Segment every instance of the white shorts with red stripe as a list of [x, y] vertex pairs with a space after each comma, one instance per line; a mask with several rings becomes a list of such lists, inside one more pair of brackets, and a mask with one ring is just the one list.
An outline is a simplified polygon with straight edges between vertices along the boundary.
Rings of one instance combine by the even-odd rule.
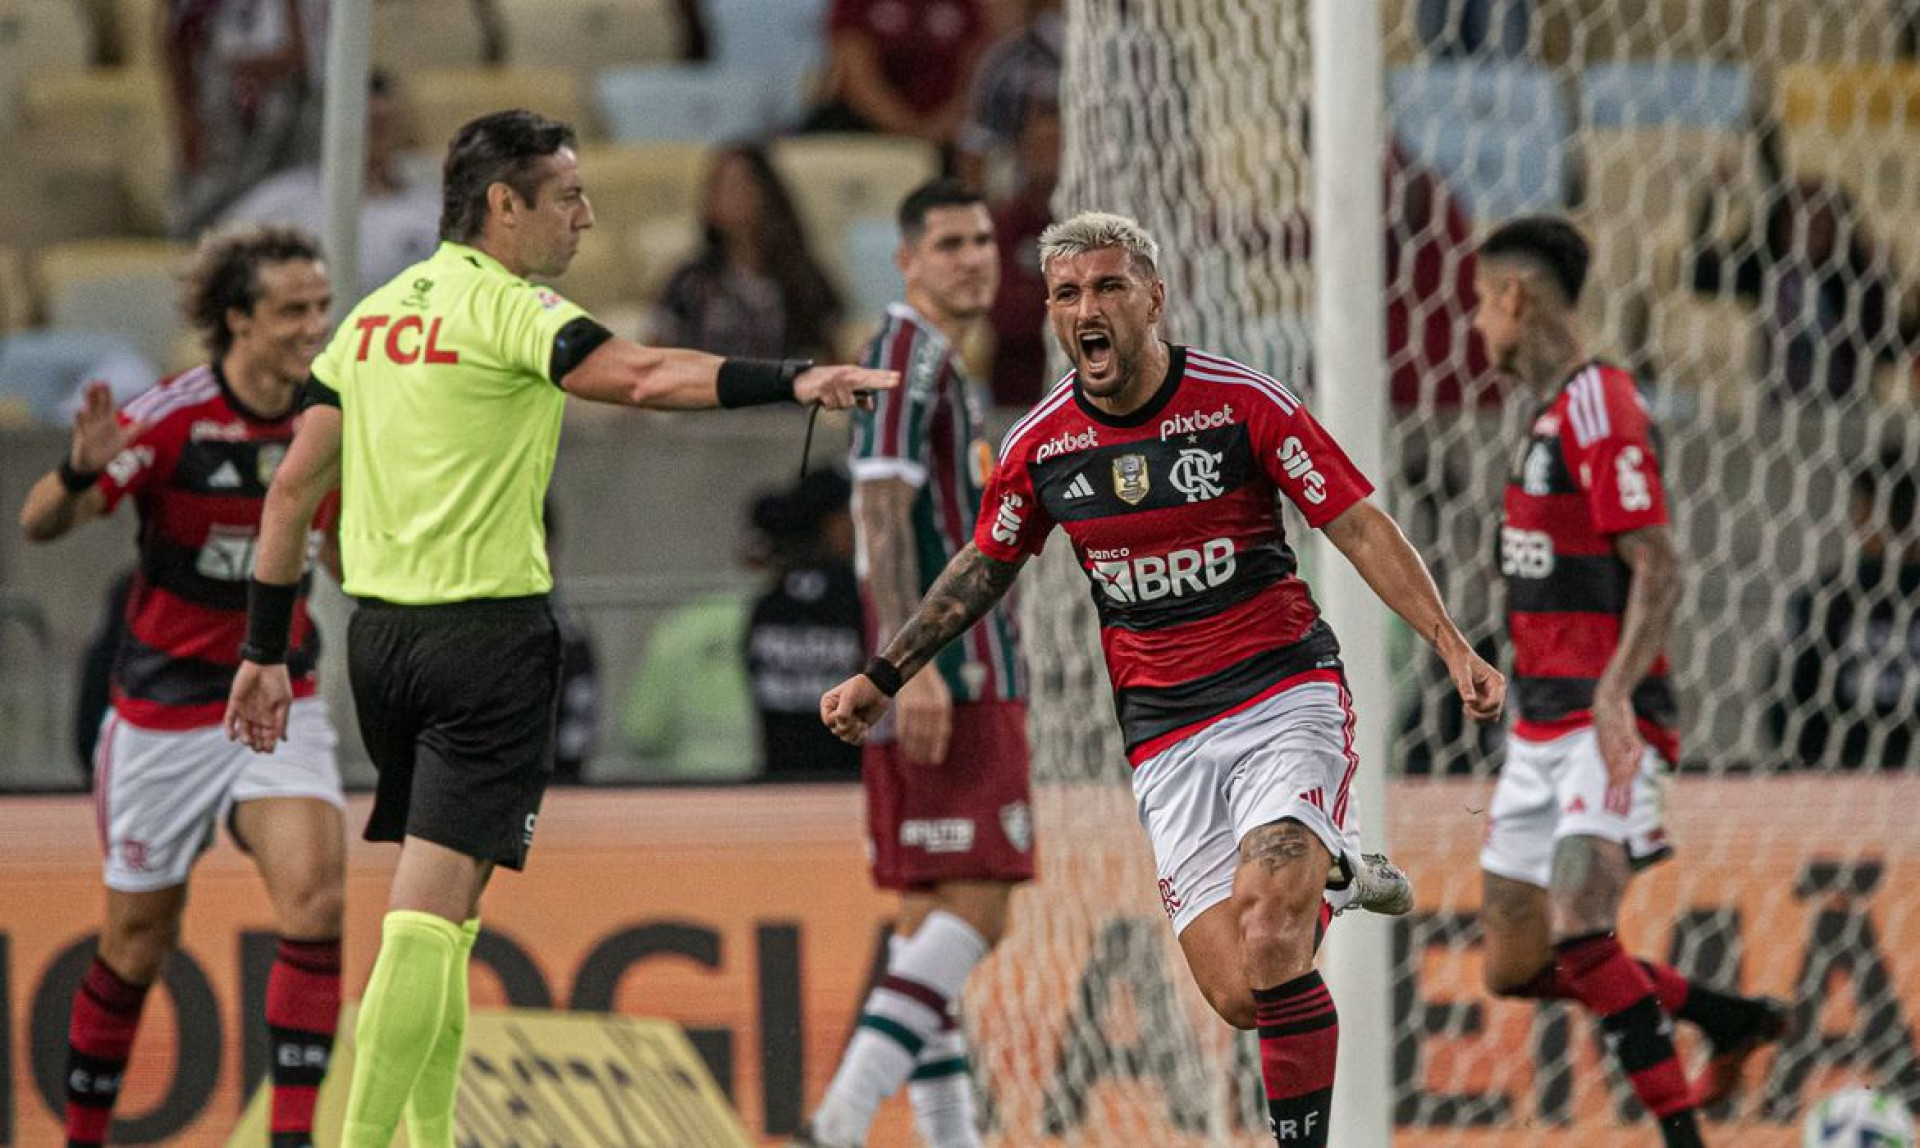
[[[1336, 858], [1344, 855], [1354, 868], [1360, 865], [1359, 823], [1348, 792], [1359, 762], [1353, 748], [1351, 702], [1342, 684], [1315, 680], [1290, 688], [1198, 731], [1143, 762], [1132, 775], [1139, 816], [1153, 848], [1162, 903], [1178, 934], [1208, 908], [1231, 898], [1241, 839], [1254, 829], [1286, 818], [1307, 826]], [[1328, 902], [1339, 910], [1353, 895], [1351, 890], [1328, 891]]]
[[1484, 872], [1545, 889], [1550, 886], [1554, 847], [1564, 837], [1587, 836], [1622, 843], [1635, 870], [1660, 861], [1673, 852], [1664, 825], [1671, 779], [1666, 763], [1651, 747], [1645, 751], [1638, 774], [1630, 785], [1610, 790], [1595, 732], [1589, 726], [1544, 742], [1508, 737], [1506, 757], [1489, 812], [1489, 827], [1480, 860]]
[[181, 885], [199, 855], [212, 844], [216, 828], [235, 804], [264, 798], [299, 797], [319, 799], [344, 809], [344, 797], [335, 756], [336, 736], [321, 698], [298, 699], [291, 704], [286, 739], [272, 755], [260, 755], [229, 739], [219, 725], [175, 732], [134, 727], [110, 710], [105, 720], [95, 758], [95, 809], [105, 861], [104, 880], [109, 889], [136, 894]]

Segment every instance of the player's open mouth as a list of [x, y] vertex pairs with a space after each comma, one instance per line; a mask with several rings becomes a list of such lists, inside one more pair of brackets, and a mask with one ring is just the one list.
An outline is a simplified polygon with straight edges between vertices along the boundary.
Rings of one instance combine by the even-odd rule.
[[1111, 340], [1104, 332], [1086, 332], [1079, 335], [1079, 343], [1084, 370], [1089, 374], [1102, 375], [1112, 363], [1113, 351]]

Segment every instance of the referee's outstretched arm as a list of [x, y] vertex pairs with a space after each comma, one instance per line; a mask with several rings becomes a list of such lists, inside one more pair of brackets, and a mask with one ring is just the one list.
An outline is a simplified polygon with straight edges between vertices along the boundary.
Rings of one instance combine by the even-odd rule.
[[647, 346], [609, 335], [558, 380], [567, 393], [593, 401], [653, 409], [678, 410], [744, 406], [791, 400], [836, 409], [869, 404], [872, 392], [893, 388], [898, 382], [898, 373], [851, 366], [815, 366], [805, 361], [728, 359], [693, 350]]

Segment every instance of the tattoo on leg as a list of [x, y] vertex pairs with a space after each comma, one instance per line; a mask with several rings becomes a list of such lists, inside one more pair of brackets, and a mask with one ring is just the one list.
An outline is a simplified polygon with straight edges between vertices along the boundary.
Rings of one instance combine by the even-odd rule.
[[1272, 873], [1309, 857], [1315, 839], [1305, 827], [1296, 822], [1283, 821], [1255, 828], [1241, 843], [1240, 856], [1242, 864], [1258, 863], [1265, 872]]
[[1613, 930], [1631, 872], [1623, 845], [1589, 836], [1567, 837], [1556, 846], [1553, 863], [1551, 892], [1556, 940]]

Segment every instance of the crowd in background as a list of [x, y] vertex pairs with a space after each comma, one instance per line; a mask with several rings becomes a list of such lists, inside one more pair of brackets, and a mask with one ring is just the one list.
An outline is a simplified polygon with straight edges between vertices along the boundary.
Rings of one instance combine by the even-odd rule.
[[[644, 762], [640, 775], [669, 780], [856, 776], [857, 762], [795, 700], [857, 667], [863, 642], [852, 577], [844, 479], [814, 474], [791, 490], [767, 492], [751, 502], [745, 568], [760, 587], [754, 595], [723, 592], [683, 604], [656, 627], [620, 713], [606, 714], [586, 629], [574, 626], [572, 722], [561, 778], [590, 780], [595, 741]], [[1024, 408], [1048, 383], [1036, 239], [1049, 221], [1062, 158], [1061, 82], [1066, 32], [1061, 0], [833, 0], [826, 8], [811, 99], [791, 132], [875, 132], [915, 138], [936, 147], [943, 165], [989, 193], [1003, 266], [990, 346], [970, 349], [997, 407]], [[180, 238], [235, 219], [320, 227], [319, 114], [327, 0], [166, 0], [156, 35], [175, 110], [177, 173], [168, 226]], [[1694, 290], [1750, 300], [1764, 334], [1766, 392], [1779, 401], [1839, 401], [1865, 392], [1876, 364], [1909, 359], [1920, 344], [1920, 310], [1888, 247], [1838, 183], [1795, 177], [1774, 160], [1742, 236], [1709, 236], [1704, 205], [1687, 272]], [[1812, 763], [1838, 738], [1848, 765], [1910, 763], [1915, 747], [1874, 697], [1907, 698], [1920, 674], [1919, 548], [1913, 543], [1912, 482], [1896, 462], [1860, 471], [1855, 510], [1859, 560], [1795, 597], [1784, 679], [1791, 682], [1773, 723], [1783, 758]], [[710, 154], [696, 244], [650, 302], [643, 333], [650, 340], [736, 356], [824, 356], [846, 352], [847, 293], [819, 253], [762, 139], [727, 141]], [[1383, 157], [1390, 392], [1397, 409], [1496, 405], [1504, 395], [1463, 325], [1471, 300], [1473, 222], [1443, 176], [1394, 140]], [[405, 75], [375, 74], [369, 93], [359, 291], [430, 253], [437, 237], [439, 189], [406, 162]], [[1532, 35], [1526, 0], [1431, 0], [1417, 6], [1417, 32], [1433, 57], [1523, 54]], [[701, 0], [677, 0], [685, 58], [704, 60], [709, 41]], [[0, 388], [51, 385], [22, 349], [0, 348]], [[102, 358], [85, 366], [113, 381], [122, 400], [151, 380], [152, 369]], [[1304, 219], [1276, 224], [1283, 258], [1307, 258], [1311, 244]], [[499, 58], [500, 18], [492, 0], [473, 0], [474, 18]], [[1424, 757], [1409, 768], [1448, 771], [1458, 764]], [[1435, 718], [1415, 707], [1409, 727]], [[62, 418], [56, 402], [33, 408]]]

